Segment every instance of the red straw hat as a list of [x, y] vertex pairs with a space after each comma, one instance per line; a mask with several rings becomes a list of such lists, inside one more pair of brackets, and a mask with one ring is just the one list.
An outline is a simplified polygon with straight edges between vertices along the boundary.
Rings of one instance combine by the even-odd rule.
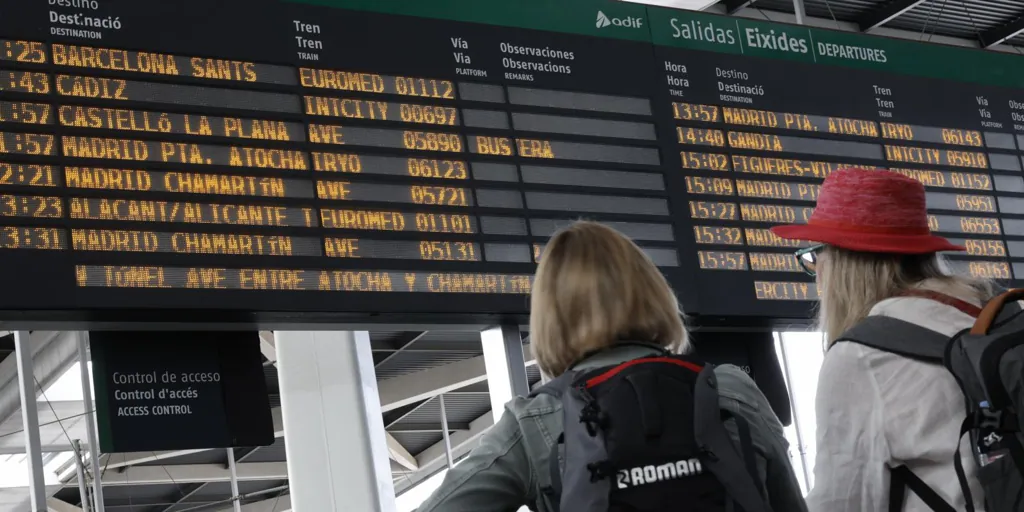
[[893, 172], [852, 168], [839, 170], [826, 178], [820, 191], [816, 207], [807, 224], [775, 226], [770, 230], [781, 238], [814, 241], [853, 251], [902, 254], [925, 254], [943, 251], [965, 251], [964, 247], [955, 245], [942, 237], [931, 235], [926, 208], [925, 186], [913, 179]]

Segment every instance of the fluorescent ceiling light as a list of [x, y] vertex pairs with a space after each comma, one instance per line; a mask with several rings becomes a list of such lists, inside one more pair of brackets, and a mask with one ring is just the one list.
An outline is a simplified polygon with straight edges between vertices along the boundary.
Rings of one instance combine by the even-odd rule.
[[689, 10], [702, 10], [718, 2], [718, 0], [626, 0], [635, 3], [639, 3], [664, 7]]

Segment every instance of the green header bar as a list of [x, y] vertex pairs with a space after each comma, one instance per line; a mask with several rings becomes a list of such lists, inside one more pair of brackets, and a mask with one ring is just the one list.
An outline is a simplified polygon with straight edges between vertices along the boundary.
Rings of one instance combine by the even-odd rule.
[[1011, 54], [874, 36], [794, 25], [766, 22], [687, 11], [650, 7], [648, 11], [653, 42], [657, 45], [833, 65], [1012, 87], [1024, 87], [1024, 58]]
[[1018, 88], [1024, 88], [1024, 59], [1017, 55], [779, 23], [768, 22], [609, 0], [518, 0], [511, 2], [468, 0], [285, 0], [292, 2], [366, 11], [460, 21], [631, 40], [687, 49], [718, 52], [873, 70]]
[[519, 0], [509, 1], [487, 0], [285, 0], [294, 3], [301, 3], [356, 10], [506, 26], [629, 40], [650, 43], [650, 33], [647, 27], [647, 10], [644, 5], [610, 0]]

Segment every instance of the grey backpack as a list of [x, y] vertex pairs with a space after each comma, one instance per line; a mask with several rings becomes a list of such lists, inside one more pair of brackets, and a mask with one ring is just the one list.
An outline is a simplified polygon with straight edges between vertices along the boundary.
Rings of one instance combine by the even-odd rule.
[[[969, 434], [973, 457], [979, 469], [978, 478], [985, 495], [986, 512], [1024, 512], [1024, 405], [1024, 317], [1016, 301], [1024, 298], [1024, 289], [1010, 291], [991, 300], [980, 313], [973, 328], [959, 333], [952, 338], [912, 323], [889, 317], [875, 316], [869, 317], [845, 333], [838, 341], [853, 342], [927, 363], [943, 365], [953, 374], [963, 391], [967, 413], [961, 428], [961, 438]], [[955, 512], [954, 508], [905, 466], [891, 468], [889, 512], [902, 512], [908, 487], [935, 512]], [[975, 511], [973, 498], [958, 449], [954, 462], [969, 512]]]
[[[549, 487], [544, 490], [550, 504], [562, 512], [647, 512], [681, 510], [700, 512], [771, 512], [759, 474], [749, 423], [720, 409], [717, 382], [712, 365], [664, 352], [659, 356], [640, 358], [616, 365], [579, 372], [568, 372], [534, 392], [558, 397], [563, 403], [564, 433], [553, 446], [549, 459]], [[735, 424], [740, 442], [734, 442], [725, 424]]]

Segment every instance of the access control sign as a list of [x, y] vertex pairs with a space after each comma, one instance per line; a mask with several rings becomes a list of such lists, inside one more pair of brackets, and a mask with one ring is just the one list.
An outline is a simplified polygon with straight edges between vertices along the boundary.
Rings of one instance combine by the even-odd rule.
[[269, 445], [274, 442], [274, 431], [257, 332], [90, 332], [90, 339], [101, 451], [105, 453]]

